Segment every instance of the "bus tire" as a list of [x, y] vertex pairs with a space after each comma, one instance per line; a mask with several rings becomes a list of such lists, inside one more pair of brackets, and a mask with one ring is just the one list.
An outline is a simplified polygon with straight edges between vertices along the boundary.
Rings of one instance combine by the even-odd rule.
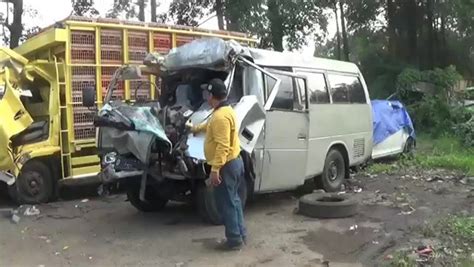
[[160, 211], [164, 209], [168, 201], [168, 199], [161, 198], [154, 190], [154, 188], [150, 186], [147, 186], [145, 193], [146, 202], [142, 201], [139, 196], [140, 194], [140, 186], [132, 186], [127, 189], [126, 195], [129, 201], [133, 207], [142, 212], [155, 212]]
[[328, 193], [313, 193], [302, 196], [299, 201], [298, 213], [307, 216], [317, 218], [341, 218], [348, 217], [352, 216], [356, 214], [358, 210], [358, 202], [348, 196], [344, 195], [340, 195]]
[[54, 188], [55, 186], [55, 180], [49, 168], [42, 162], [38, 160], [31, 160], [26, 163], [21, 170], [15, 184], [9, 187], [9, 194], [18, 204], [36, 204], [48, 202], [52, 199], [55, 192]]
[[346, 166], [345, 161], [343, 156], [339, 150], [333, 148], [327, 154], [324, 166], [323, 173], [316, 179], [316, 183], [318, 187], [323, 189], [327, 192], [334, 192], [339, 191], [344, 181], [346, 172]]

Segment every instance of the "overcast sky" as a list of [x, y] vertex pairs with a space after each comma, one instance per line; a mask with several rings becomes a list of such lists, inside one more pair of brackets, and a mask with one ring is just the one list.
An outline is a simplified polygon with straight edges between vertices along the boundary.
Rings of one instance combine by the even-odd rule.
[[[55, 22], [63, 19], [72, 13], [71, 0], [24, 0], [25, 9], [30, 8], [37, 11], [37, 17], [31, 18], [26, 15], [24, 17], [24, 22], [26, 27], [31, 27], [35, 26], [44, 27], [51, 25]], [[113, 0], [95, 0], [95, 7], [100, 12], [100, 16], [104, 17], [108, 10], [112, 8], [113, 4]], [[314, 45], [310, 39], [309, 41], [309, 45], [299, 51], [305, 55], [313, 55], [314, 49]], [[217, 29], [217, 21], [214, 17], [205, 23], [200, 27], [211, 29]], [[160, 5], [157, 13], [165, 12], [168, 8], [171, 0], [159, 0]], [[335, 29], [334, 23], [330, 23], [328, 28], [330, 36], [334, 35]], [[5, 13], [5, 4], [1, 2], [0, 10]], [[149, 21], [150, 11], [147, 9], [146, 16]]]

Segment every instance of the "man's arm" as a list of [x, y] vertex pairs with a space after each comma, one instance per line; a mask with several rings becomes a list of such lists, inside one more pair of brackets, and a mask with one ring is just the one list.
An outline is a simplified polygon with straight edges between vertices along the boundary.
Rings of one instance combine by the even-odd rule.
[[204, 123], [202, 123], [198, 125], [194, 126], [191, 127], [191, 132], [196, 133], [206, 132], [208, 123], [206, 122]]
[[211, 166], [211, 172], [218, 172], [225, 164], [227, 160], [230, 149], [230, 139], [231, 127], [230, 123], [228, 119], [224, 117], [214, 119], [211, 125], [212, 129], [213, 138], [216, 143], [216, 149], [214, 159], [209, 163]]

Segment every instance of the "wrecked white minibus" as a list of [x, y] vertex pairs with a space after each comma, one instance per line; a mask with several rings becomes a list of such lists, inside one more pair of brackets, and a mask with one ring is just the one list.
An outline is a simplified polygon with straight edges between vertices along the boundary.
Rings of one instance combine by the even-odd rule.
[[[242, 152], [246, 170], [245, 181], [240, 191], [243, 204], [254, 194], [295, 189], [311, 178], [326, 191], [337, 191], [349, 173], [349, 168], [365, 162], [370, 156], [372, 148], [372, 124], [370, 100], [365, 82], [357, 66], [351, 63], [243, 47], [232, 41], [224, 41], [220, 39], [200, 39], [175, 49], [165, 56], [149, 54], [145, 60], [146, 71], [155, 75], [161, 79], [160, 101], [127, 103], [110, 100], [116, 82], [111, 83], [102, 107], [94, 121], [98, 129], [98, 145], [102, 166], [100, 177], [105, 185], [119, 181], [125, 186], [130, 203], [142, 211], [153, 211], [162, 209], [169, 200], [182, 201], [191, 201], [206, 221], [219, 224], [220, 217], [216, 209], [211, 189], [204, 184], [210, 170], [204, 161], [203, 148], [204, 136], [190, 134], [184, 124], [190, 119], [194, 125], [203, 122], [213, 113], [200, 86], [216, 76], [223, 79], [228, 87], [228, 99], [239, 117]], [[115, 73], [115, 80], [138, 78], [140, 68], [127, 66]], [[84, 90], [84, 106], [93, 106], [95, 91]]]

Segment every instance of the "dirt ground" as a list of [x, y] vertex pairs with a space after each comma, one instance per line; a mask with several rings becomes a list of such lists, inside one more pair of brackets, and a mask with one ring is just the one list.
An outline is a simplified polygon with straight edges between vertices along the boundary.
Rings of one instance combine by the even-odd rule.
[[[120, 194], [100, 198], [80, 188], [69, 189], [67, 193], [68, 199], [53, 203], [36, 206], [40, 211], [40, 215], [30, 216], [20, 215], [19, 224], [12, 223], [10, 216], [0, 216], [0, 266], [237, 266], [386, 266], [398, 249], [423, 244], [438, 248], [442, 245], [433, 240], [428, 240], [419, 233], [419, 226], [452, 214], [474, 214], [473, 186], [463, 183], [462, 176], [442, 171], [413, 172], [394, 175], [372, 175], [358, 174], [346, 184], [346, 194], [351, 194], [360, 201], [360, 212], [352, 218], [323, 220], [308, 218], [294, 212], [297, 205], [297, 193], [272, 194], [259, 196], [248, 208], [245, 213], [249, 234], [248, 245], [238, 252], [218, 252], [212, 249], [215, 242], [223, 237], [223, 227], [203, 224], [189, 205], [173, 203], [160, 213], [139, 213], [127, 202], [125, 196]], [[16, 207], [3, 197], [0, 201], [0, 208]], [[86, 197], [88, 201], [81, 202]]]

